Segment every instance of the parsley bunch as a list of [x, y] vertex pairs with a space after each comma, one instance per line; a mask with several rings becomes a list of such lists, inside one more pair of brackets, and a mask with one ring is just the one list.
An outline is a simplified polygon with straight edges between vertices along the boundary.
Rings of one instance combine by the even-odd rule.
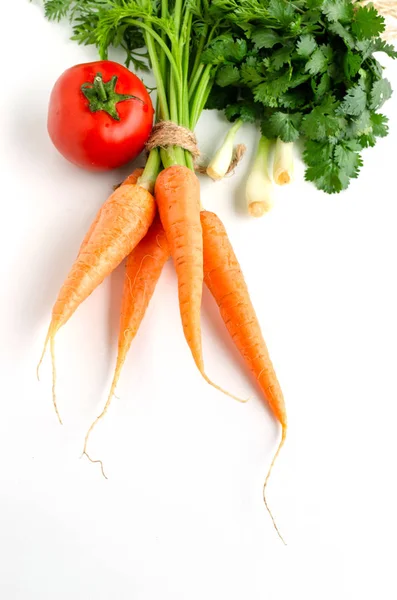
[[347, 188], [352, 178], [356, 178], [363, 164], [360, 152], [367, 147], [375, 145], [377, 137], [384, 137], [388, 134], [387, 117], [378, 112], [392, 94], [391, 84], [383, 76], [383, 68], [375, 57], [375, 52], [383, 52], [393, 58], [397, 57], [395, 49], [381, 39], [380, 34], [385, 30], [385, 19], [370, 5], [363, 7], [348, 0], [215, 0], [211, 10], [229, 24], [229, 32], [213, 40], [202, 55], [203, 63], [217, 66], [216, 83], [209, 98], [207, 108], [223, 109], [229, 120], [259, 121], [263, 135], [268, 138], [278, 138], [286, 143], [304, 139], [304, 160], [307, 166], [306, 179], [328, 193], [337, 193]]

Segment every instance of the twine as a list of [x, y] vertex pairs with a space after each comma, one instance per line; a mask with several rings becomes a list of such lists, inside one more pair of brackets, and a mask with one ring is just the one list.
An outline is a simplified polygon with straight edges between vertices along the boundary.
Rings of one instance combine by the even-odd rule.
[[[178, 125], [171, 121], [161, 121], [154, 125], [152, 132], [146, 145], [146, 151], [149, 152], [156, 148], [161, 148], [165, 149], [171, 146], [178, 146], [190, 152], [194, 160], [194, 166], [197, 173], [205, 174], [207, 167], [199, 164], [198, 160], [201, 154], [198, 148], [196, 136], [190, 129]], [[241, 160], [247, 148], [242, 143], [235, 147], [232, 160], [226, 175], [232, 174]]]
[[188, 128], [178, 125], [171, 121], [159, 121], [153, 128], [149, 139], [146, 145], [146, 150], [149, 152], [156, 148], [162, 148], [164, 149], [171, 146], [178, 146], [190, 152], [196, 163], [200, 155], [195, 134]]

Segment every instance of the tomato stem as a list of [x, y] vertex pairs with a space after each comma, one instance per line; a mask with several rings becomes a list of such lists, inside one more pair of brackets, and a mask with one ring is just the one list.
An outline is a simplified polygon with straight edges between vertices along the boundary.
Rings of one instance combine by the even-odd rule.
[[118, 79], [117, 76], [113, 76], [109, 81], [104, 82], [101, 73], [96, 73], [93, 83], [89, 82], [82, 84], [81, 89], [82, 92], [88, 101], [88, 107], [91, 112], [97, 112], [102, 110], [115, 120], [119, 122], [120, 118], [116, 105], [120, 102], [134, 99], [144, 104], [143, 100], [135, 96], [126, 94], [120, 94], [116, 92], [116, 87]]
[[106, 91], [104, 85], [103, 80], [101, 75], [97, 75], [94, 80], [94, 86], [93, 86], [98, 95], [98, 96], [102, 101], [106, 101], [108, 99]]

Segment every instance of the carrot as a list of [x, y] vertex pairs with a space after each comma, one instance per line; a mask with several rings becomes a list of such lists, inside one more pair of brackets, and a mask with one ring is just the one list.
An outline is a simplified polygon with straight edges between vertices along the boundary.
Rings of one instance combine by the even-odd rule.
[[269, 477], [274, 464], [285, 441], [287, 432], [287, 415], [282, 391], [272, 364], [248, 290], [241, 269], [230, 242], [223, 224], [215, 214], [207, 211], [202, 211], [201, 218], [203, 236], [204, 258], [204, 281], [218, 305], [221, 316], [236, 346], [256, 380], [276, 419], [280, 422], [282, 429], [282, 435], [280, 443], [267, 475], [264, 486], [264, 500], [277, 532], [281, 537], [271, 512], [268, 506], [265, 493]]
[[[50, 343], [52, 358], [54, 357], [54, 338], [61, 327], [65, 325], [77, 308], [123, 260], [134, 248], [146, 234], [155, 216], [156, 208], [153, 196], [142, 186], [129, 184], [120, 187], [110, 196], [101, 209], [89, 236], [86, 237], [69, 274], [60, 291], [52, 312], [52, 316], [38, 370], [44, 356], [48, 343]], [[59, 417], [53, 385], [53, 401], [56, 412]], [[53, 373], [55, 374], [53, 359]]]
[[[122, 301], [120, 327], [118, 345], [118, 352], [115, 371], [108, 399], [102, 412], [91, 425], [86, 435], [83, 453], [91, 460], [87, 452], [87, 447], [89, 436], [96, 425], [107, 413], [119, 379], [121, 371], [132, 342], [137, 333], [164, 266], [170, 255], [167, 240], [160, 219], [156, 217], [147, 234], [130, 254], [127, 260]], [[91, 461], [100, 463], [105, 477], [102, 461]]]
[[[79, 252], [80, 253], [86, 245], [99, 220], [101, 213], [103, 207], [101, 207], [97, 214], [95, 219], [91, 225], [83, 240], [80, 247]], [[126, 185], [130, 184], [132, 185], [136, 184], [139, 178], [143, 172], [143, 168], [137, 168], [125, 179], [121, 185]]]
[[202, 297], [203, 277], [203, 240], [200, 216], [200, 187], [198, 179], [194, 172], [185, 166], [174, 165], [162, 171], [157, 178], [155, 186], [155, 195], [161, 221], [164, 228], [177, 274], [180, 311], [184, 334], [196, 365], [204, 379], [215, 388], [240, 401], [240, 399], [227, 392], [212, 382], [205, 373], [202, 349], [201, 324], [200, 317]]
[[184, 333], [196, 364], [200, 372], [204, 372], [202, 349], [200, 317], [203, 279], [203, 253], [202, 230], [200, 219], [200, 188], [197, 176], [189, 168], [182, 166], [172, 166], [161, 172], [156, 181], [155, 188], [155, 196], [160, 216], [169, 244], [177, 275], [180, 309]]

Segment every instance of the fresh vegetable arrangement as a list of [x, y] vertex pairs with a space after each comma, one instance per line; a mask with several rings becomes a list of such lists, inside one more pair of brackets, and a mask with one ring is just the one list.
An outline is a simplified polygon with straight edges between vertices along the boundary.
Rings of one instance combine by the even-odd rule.
[[[234, 158], [234, 140], [243, 122], [258, 122], [262, 132], [255, 163], [247, 181], [247, 203], [250, 214], [260, 216], [272, 207], [272, 180], [267, 161], [275, 137], [274, 180], [281, 185], [291, 181], [293, 143], [301, 137], [305, 142], [306, 177], [328, 193], [343, 190], [361, 168], [360, 150], [387, 133], [387, 119], [377, 111], [392, 92], [373, 53], [380, 50], [396, 58], [397, 53], [379, 37], [385, 22], [373, 8], [356, 8], [350, 0], [189, 0], [48, 0], [44, 2], [46, 16], [54, 21], [68, 15], [73, 24], [73, 40], [98, 47], [101, 62], [72, 68], [59, 78], [51, 97], [48, 126], [52, 140], [66, 158], [85, 168], [111, 168], [129, 161], [139, 153], [145, 143], [148, 154], [145, 167], [129, 176], [104, 203], [86, 236], [55, 303], [43, 354], [49, 344], [53, 363], [53, 399], [56, 412], [54, 339], [77, 308], [125, 258], [126, 266], [116, 367], [108, 399], [101, 414], [88, 430], [84, 448], [86, 456], [89, 434], [110, 406], [128, 350], [138, 330], [167, 259], [172, 257], [177, 275], [180, 312], [185, 338], [199, 372], [209, 384], [224, 391], [211, 381], [205, 369], [202, 348], [200, 317], [203, 282], [217, 302], [222, 319], [282, 429], [281, 440], [266, 479], [264, 491], [273, 465], [286, 438], [287, 420], [284, 399], [237, 259], [221, 220], [203, 207], [196, 170], [199, 152], [193, 132], [204, 108], [221, 108], [233, 123], [224, 143], [206, 170], [214, 179], [224, 176]], [[157, 92], [156, 124], [151, 132], [153, 114], [150, 99], [140, 81], [127, 69], [107, 60], [110, 47], [121, 47], [126, 53], [126, 66], [154, 72]]]

